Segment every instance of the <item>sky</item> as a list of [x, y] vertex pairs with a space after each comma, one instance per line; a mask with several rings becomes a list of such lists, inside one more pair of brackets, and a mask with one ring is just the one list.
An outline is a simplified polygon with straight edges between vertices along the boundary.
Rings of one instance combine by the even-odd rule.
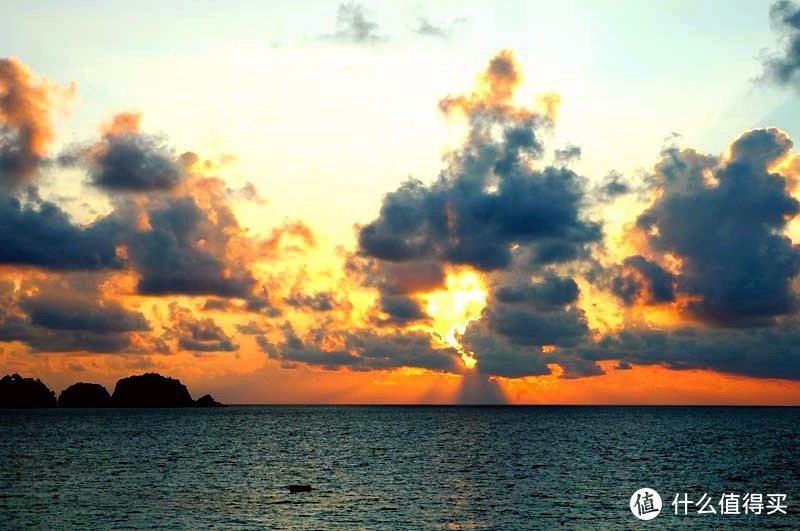
[[227, 403], [800, 404], [800, 160], [792, 140], [800, 135], [800, 6], [788, 1], [674, 2], [617, 1], [380, 3], [292, 2], [4, 2], [0, 27], [0, 372], [40, 378], [57, 392], [77, 381], [100, 382], [111, 390], [120, 377], [152, 371], [181, 379], [196, 396], [208, 393]]

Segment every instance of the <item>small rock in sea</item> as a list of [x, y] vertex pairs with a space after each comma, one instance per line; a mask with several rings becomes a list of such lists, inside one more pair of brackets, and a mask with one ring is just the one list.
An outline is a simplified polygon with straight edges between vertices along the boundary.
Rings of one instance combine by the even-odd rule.
[[313, 489], [310, 485], [306, 485], [294, 484], [292, 485], [288, 485], [288, 488], [291, 493], [304, 492], [309, 492]]

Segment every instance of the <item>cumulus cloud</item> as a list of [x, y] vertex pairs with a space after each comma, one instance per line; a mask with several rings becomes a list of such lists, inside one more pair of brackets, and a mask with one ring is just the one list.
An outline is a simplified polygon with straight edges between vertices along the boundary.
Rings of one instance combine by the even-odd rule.
[[214, 219], [191, 197], [174, 198], [149, 211], [149, 230], [139, 232], [133, 235], [131, 245], [131, 260], [140, 277], [138, 288], [139, 293], [152, 295], [167, 294], [210, 295], [245, 298], [251, 294], [256, 282], [246, 265], [226, 262], [224, 252], [230, 240], [230, 231], [239, 229], [234, 219], [229, 216]]
[[[468, 266], [496, 278], [508, 273], [520, 280], [510, 284], [498, 284], [479, 320], [471, 322], [461, 339], [465, 349], [476, 355], [479, 370], [485, 374], [515, 377], [549, 373], [553, 356], [540, 355], [554, 347], [572, 347], [584, 341], [589, 332], [584, 314], [575, 305], [579, 292], [575, 280], [553, 274], [550, 270], [589, 256], [590, 248], [602, 240], [601, 226], [584, 215], [586, 180], [565, 166], [566, 160], [579, 154], [576, 147], [557, 157], [556, 166], [541, 163], [546, 151], [543, 139], [552, 126], [552, 112], [541, 113], [514, 105], [513, 97], [523, 75], [512, 54], [504, 50], [491, 59], [476, 88], [469, 94], [445, 97], [439, 107], [446, 114], [462, 112], [470, 128], [464, 145], [446, 156], [447, 166], [430, 185], [411, 179], [384, 197], [378, 218], [358, 229], [359, 256], [380, 265], [369, 270], [378, 275], [365, 275], [367, 285], [379, 287], [378, 309], [394, 317], [398, 323], [423, 321], [426, 317], [418, 299], [408, 296], [425, 289], [416, 278], [442, 281], [437, 274], [421, 275], [421, 264], [427, 264], [429, 273], [442, 272], [446, 266]], [[408, 267], [412, 281], [395, 295], [390, 297], [389, 283], [375, 281], [386, 269]], [[564, 361], [579, 365], [581, 359]], [[541, 277], [532, 282], [532, 274]]]
[[75, 89], [74, 85], [63, 87], [50, 82], [46, 79], [36, 77], [19, 59], [12, 58], [0, 58], [0, 185], [7, 189], [30, 179], [37, 168], [44, 161], [54, 137], [52, 122], [52, 114], [58, 102], [70, 99]]
[[448, 156], [448, 165], [430, 186], [412, 178], [384, 197], [379, 217], [361, 228], [358, 235], [359, 249], [364, 256], [395, 263], [425, 260], [460, 265], [468, 265], [483, 271], [506, 269], [511, 266], [514, 245], [531, 248], [540, 263], [568, 261], [581, 255], [585, 246], [601, 239], [600, 225], [583, 218], [580, 210], [585, 180], [567, 168], [548, 166], [535, 170], [530, 163], [543, 157], [544, 147], [538, 136], [539, 129], [550, 125], [549, 117], [512, 106], [511, 99], [521, 76], [510, 52], [502, 52], [489, 63], [478, 90], [465, 96], [444, 98], [439, 106], [447, 113], [457, 108], [466, 113], [471, 129], [466, 145]]
[[675, 276], [677, 290], [692, 297], [683, 309], [697, 319], [728, 326], [753, 326], [796, 311], [797, 301], [791, 283], [800, 271], [800, 252], [784, 233], [789, 220], [800, 212], [800, 203], [789, 192], [786, 178], [770, 170], [773, 163], [788, 156], [792, 144], [786, 133], [774, 128], [747, 131], [731, 144], [727, 157], [719, 158], [701, 155], [692, 150], [670, 150], [656, 166], [654, 179], [661, 191], [660, 196], [637, 218], [636, 227], [643, 233], [650, 248], [658, 253], [668, 253], [681, 260], [681, 272]]
[[106, 129], [100, 141], [88, 148], [82, 153], [83, 163], [87, 165], [89, 170], [89, 181], [94, 185], [105, 189], [132, 192], [142, 192], [173, 189], [185, 178], [184, 164], [191, 162], [191, 158], [184, 157], [182, 165], [161, 138], [140, 132], [141, 115], [137, 113], [121, 113], [114, 116]]

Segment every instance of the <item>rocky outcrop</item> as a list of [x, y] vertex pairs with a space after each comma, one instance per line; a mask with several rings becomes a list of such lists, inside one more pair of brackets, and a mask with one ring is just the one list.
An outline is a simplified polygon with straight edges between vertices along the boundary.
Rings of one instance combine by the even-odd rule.
[[107, 390], [100, 384], [88, 383], [81, 382], [72, 385], [63, 391], [58, 398], [58, 407], [84, 408], [103, 408], [111, 406], [111, 397]]
[[146, 374], [120, 379], [116, 384], [111, 400], [112, 407], [149, 408], [185, 407], [193, 407], [195, 404], [190, 395], [187, 388], [179, 380], [162, 376], [155, 373], [146, 373]]
[[210, 394], [206, 394], [195, 401], [195, 407], [221, 407], [224, 405], [214, 400]]
[[224, 406], [207, 393], [197, 400], [193, 400], [186, 386], [176, 379], [165, 377], [153, 372], [121, 379], [117, 382], [113, 395], [109, 395], [108, 391], [100, 384], [78, 382], [66, 388], [56, 401], [54, 392], [38, 379], [24, 378], [17, 374], [4, 376], [0, 381], [0, 409], [9, 408], [40, 408], [44, 407], [91, 408], [119, 407], [126, 408], [170, 408], [199, 407], [219, 407]]
[[55, 407], [57, 403], [54, 392], [38, 379], [24, 378], [17, 374], [12, 375], [7, 375], [0, 379], [0, 408], [34, 408]]

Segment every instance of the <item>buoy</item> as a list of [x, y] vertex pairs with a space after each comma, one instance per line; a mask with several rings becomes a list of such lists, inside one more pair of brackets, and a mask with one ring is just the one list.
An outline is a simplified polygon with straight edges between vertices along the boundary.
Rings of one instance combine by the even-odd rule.
[[310, 485], [292, 484], [293, 485], [288, 485], [288, 490], [289, 488], [290, 493], [305, 492], [309, 492], [313, 489]]

